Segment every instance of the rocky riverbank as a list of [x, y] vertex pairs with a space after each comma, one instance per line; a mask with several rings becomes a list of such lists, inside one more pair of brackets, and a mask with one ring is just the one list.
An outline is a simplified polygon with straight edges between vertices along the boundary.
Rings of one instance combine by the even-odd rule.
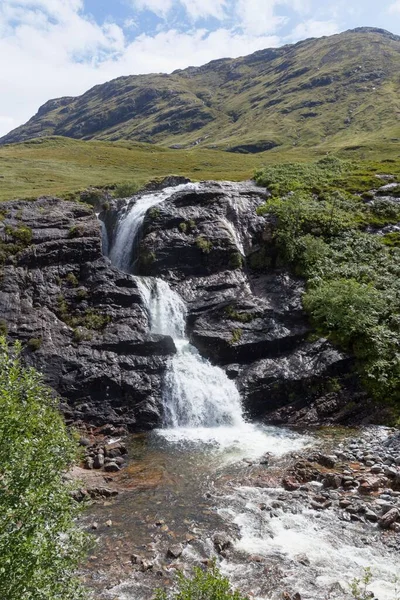
[[[164, 475], [154, 487], [153, 461], [161, 460], [151, 450], [130, 462], [139, 463], [147, 474], [149, 487], [124, 492], [116, 499], [105, 499], [103, 508], [99, 503], [86, 522], [89, 531], [96, 530], [100, 544], [91, 560], [87, 575], [90, 585], [100, 592], [102, 598], [150, 598], [155, 588], [171, 584], [177, 571], [189, 573], [193, 565], [203, 565], [214, 559], [243, 593], [263, 597], [310, 600], [321, 597], [344, 600], [350, 598], [349, 586], [353, 578], [363, 576], [363, 567], [370, 567], [377, 585], [391, 585], [400, 546], [400, 437], [398, 431], [375, 428], [349, 432], [327, 428], [302, 441], [305, 448], [282, 454], [279, 440], [290, 432], [276, 430], [265, 433], [275, 436], [274, 450], [257, 459], [245, 459], [234, 464], [226, 463], [223, 453], [203, 460], [198, 452], [210, 452], [205, 448], [192, 454], [189, 446], [184, 452], [165, 448], [162, 460]], [[394, 597], [383, 593], [375, 596], [384, 599]], [[189, 475], [196, 464], [196, 474]]]

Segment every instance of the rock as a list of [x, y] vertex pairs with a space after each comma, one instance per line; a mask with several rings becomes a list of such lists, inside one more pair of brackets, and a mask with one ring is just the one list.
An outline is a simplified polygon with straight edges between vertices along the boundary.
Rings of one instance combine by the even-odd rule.
[[113, 524], [112, 520], [107, 520], [105, 524], [106, 524], [107, 527], [111, 527]]
[[214, 534], [213, 539], [212, 537], [215, 550], [219, 553], [228, 549], [232, 547], [232, 541], [227, 534], [223, 532], [219, 532], [219, 533]]
[[378, 515], [373, 511], [369, 509], [367, 509], [364, 516], [369, 521], [373, 522], [377, 522], [378, 520]]
[[300, 487], [300, 483], [293, 477], [287, 476], [282, 480], [282, 484], [285, 490], [290, 491], [295, 491], [299, 489]]
[[381, 485], [381, 481], [380, 478], [374, 477], [370, 477], [362, 479], [360, 484], [359, 489], [360, 494], [366, 494], [370, 493], [379, 489]]
[[398, 473], [396, 468], [392, 467], [389, 466], [384, 469], [384, 475], [390, 478], [394, 478], [396, 477]]
[[328, 468], [334, 468], [337, 461], [337, 457], [332, 455], [331, 456], [327, 455], [319, 454], [317, 459], [319, 464]]
[[399, 510], [397, 508], [393, 508], [387, 512], [382, 516], [379, 518], [378, 522], [380, 527], [384, 529], [387, 529], [391, 527], [391, 526], [398, 521], [400, 514]]
[[104, 470], [107, 472], [117, 472], [120, 470], [120, 466], [115, 463], [116, 462], [111, 462], [106, 464], [105, 463]]
[[326, 488], [331, 488], [336, 489], [340, 488], [342, 481], [342, 480], [341, 476], [335, 473], [329, 473], [324, 477], [323, 482], [323, 486]]
[[377, 474], [382, 473], [382, 467], [380, 465], [376, 465], [376, 464], [372, 466], [370, 470], [372, 472], [370, 473]]
[[88, 456], [85, 460], [85, 468], [89, 470], [92, 470], [94, 467], [94, 462], [93, 458], [89, 457]]
[[91, 444], [91, 442], [89, 438], [82, 436], [79, 439], [79, 445], [85, 447], [89, 447]]
[[167, 557], [170, 558], [176, 559], [180, 557], [183, 551], [183, 546], [180, 544], [175, 544], [171, 546], [170, 546], [167, 551]]
[[93, 466], [95, 469], [99, 469], [103, 468], [104, 464], [104, 455], [99, 453], [99, 454], [96, 455], [94, 459]]
[[97, 530], [98, 528], [98, 524], [99, 523], [96, 522], [92, 523], [91, 527], [93, 530]]

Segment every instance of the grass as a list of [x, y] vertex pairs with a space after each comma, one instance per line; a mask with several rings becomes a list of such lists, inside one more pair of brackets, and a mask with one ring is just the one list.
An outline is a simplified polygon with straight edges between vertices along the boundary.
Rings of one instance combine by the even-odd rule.
[[[306, 151], [296, 148], [285, 150], [275, 150], [255, 155], [243, 155], [220, 151], [195, 148], [188, 150], [174, 150], [147, 144], [120, 142], [82, 141], [59, 137], [51, 137], [0, 147], [0, 201], [19, 198], [35, 198], [42, 195], [73, 196], [75, 192], [98, 186], [115, 186], [132, 191], [132, 184], [142, 185], [151, 180], [173, 174], [185, 176], [195, 180], [211, 179], [240, 181], [252, 177], [254, 170], [268, 164], [273, 165], [285, 162], [306, 162], [326, 155], [327, 147], [317, 147]], [[370, 189], [378, 183], [373, 173], [400, 173], [400, 151], [396, 145], [380, 143], [361, 150], [347, 151], [332, 145], [329, 151], [340, 156], [360, 161], [357, 170], [349, 174], [348, 187]]]

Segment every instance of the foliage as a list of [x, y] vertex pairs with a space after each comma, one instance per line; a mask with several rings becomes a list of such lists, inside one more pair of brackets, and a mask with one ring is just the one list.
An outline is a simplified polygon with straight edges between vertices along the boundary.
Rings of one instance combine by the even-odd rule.
[[[357, 368], [368, 390], [374, 397], [389, 401], [400, 400], [400, 250], [395, 243], [388, 244], [387, 236], [375, 236], [363, 231], [367, 226], [400, 221], [400, 207], [381, 200], [366, 202], [342, 189], [327, 189], [326, 181], [333, 182], [336, 174], [344, 168], [333, 162], [333, 172], [323, 170], [320, 181], [316, 175], [321, 167], [312, 168], [312, 177], [305, 176], [304, 187], [300, 180], [296, 191], [281, 197], [271, 197], [259, 211], [274, 222], [273, 244], [279, 260], [292, 266], [295, 272], [305, 277], [308, 283], [304, 304], [318, 332], [354, 355], [357, 360]], [[278, 181], [277, 190], [287, 190], [293, 182], [292, 174], [300, 172], [297, 166], [286, 165], [284, 171], [277, 166]], [[272, 181], [275, 171], [272, 166], [267, 172]], [[290, 178], [284, 179], [290, 173]]]
[[28, 347], [33, 351], [39, 350], [42, 345], [42, 338], [30, 338], [28, 341]]
[[74, 524], [78, 505], [71, 497], [70, 491], [63, 482], [63, 474], [72, 464], [77, 454], [76, 445], [67, 431], [49, 391], [43, 384], [40, 376], [33, 369], [23, 368], [20, 361], [21, 346], [18, 342], [13, 350], [9, 350], [3, 337], [0, 341], [0, 402], [1, 408], [0, 431], [0, 542], [0, 597], [9, 600], [79, 600], [86, 596], [73, 574], [84, 554], [85, 538]]
[[354, 578], [350, 585], [350, 590], [354, 600], [369, 600], [375, 596], [369, 590], [368, 592], [368, 587], [372, 580], [372, 574], [371, 569], [368, 567], [364, 569], [363, 575], [360, 580], [359, 578]]
[[136, 181], [130, 181], [116, 185], [113, 194], [114, 198], [125, 198], [130, 197], [137, 193], [140, 187]]
[[206, 239], [202, 236], [198, 236], [195, 241], [197, 248], [199, 248], [204, 254], [208, 254], [211, 252], [213, 245], [211, 241]]
[[58, 314], [61, 320], [65, 322], [69, 326], [75, 329], [79, 327], [83, 327], [87, 329], [96, 330], [103, 330], [110, 321], [110, 316], [96, 311], [92, 308], [88, 309], [83, 312], [73, 313], [64, 296], [60, 295], [58, 299]]
[[5, 233], [11, 237], [12, 237], [15, 242], [20, 244], [24, 247], [28, 246], [31, 242], [32, 238], [32, 230], [26, 226], [22, 226], [15, 228], [9, 226], [5, 226]]
[[175, 590], [168, 594], [165, 590], [158, 590], [154, 600], [248, 600], [237, 591], [232, 591], [230, 584], [228, 579], [222, 575], [214, 563], [211, 568], [204, 571], [198, 567], [194, 567], [192, 578], [186, 578], [182, 573], [178, 573], [177, 578], [177, 586]]
[[236, 311], [232, 305], [228, 305], [225, 309], [224, 311], [226, 316], [230, 319], [244, 323], [248, 323], [252, 321], [256, 318], [257, 315], [253, 313], [244, 312], [240, 312]]
[[238, 269], [242, 267], [243, 265], [243, 258], [240, 252], [232, 252], [229, 259], [229, 267], [232, 269]]
[[242, 337], [243, 331], [241, 328], [236, 328], [232, 330], [231, 340], [230, 338], [229, 344], [233, 346], [234, 345], [239, 343]]
[[66, 277], [67, 282], [73, 287], [77, 287], [79, 284], [79, 282], [77, 278], [74, 273], [70, 272], [69, 272]]

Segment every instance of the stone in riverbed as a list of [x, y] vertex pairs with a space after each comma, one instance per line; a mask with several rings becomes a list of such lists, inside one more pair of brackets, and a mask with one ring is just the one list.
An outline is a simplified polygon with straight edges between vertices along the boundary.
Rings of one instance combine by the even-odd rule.
[[93, 466], [95, 469], [99, 469], [103, 468], [104, 464], [104, 455], [100, 453], [95, 456]]
[[398, 520], [400, 516], [399, 510], [397, 508], [393, 508], [387, 512], [382, 516], [379, 519], [379, 526], [382, 528], [387, 529], [391, 527]]
[[118, 465], [114, 462], [110, 462], [105, 465], [104, 468], [106, 472], [117, 472], [120, 470], [120, 466]]
[[167, 557], [170, 558], [176, 559], [180, 557], [182, 555], [183, 551], [183, 546], [180, 544], [175, 544], [171, 546], [170, 546], [167, 551]]
[[220, 532], [215, 534], [214, 533], [213, 540], [214, 547], [218, 553], [220, 553], [228, 549], [232, 546], [232, 539], [224, 532]]

